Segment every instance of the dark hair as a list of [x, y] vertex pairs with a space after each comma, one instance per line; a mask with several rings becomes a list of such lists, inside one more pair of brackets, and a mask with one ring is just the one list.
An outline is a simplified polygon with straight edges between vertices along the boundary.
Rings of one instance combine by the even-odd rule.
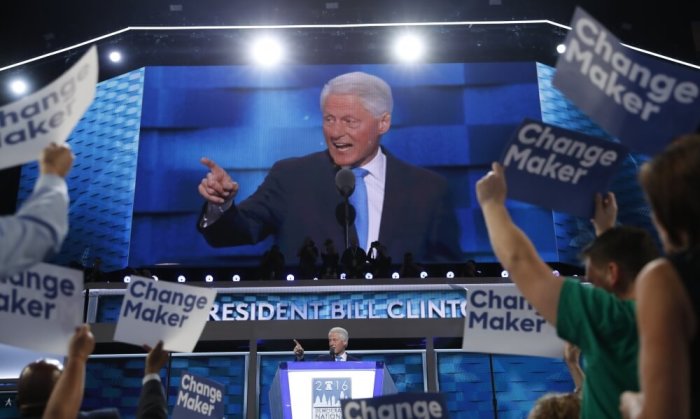
[[[646, 194], [657, 221], [666, 231], [669, 240], [672, 245], [679, 247], [697, 247], [700, 243], [700, 134], [680, 136], [673, 142], [660, 154], [644, 165], [639, 175], [639, 181]], [[688, 242], [684, 244], [684, 235]]]
[[659, 256], [659, 251], [651, 236], [647, 231], [640, 228], [627, 226], [617, 226], [604, 232], [582, 250], [582, 257], [587, 257], [593, 265], [605, 264], [609, 262], [615, 262], [620, 270], [621, 286], [626, 289], [633, 282], [637, 275], [646, 264]]
[[581, 401], [580, 397], [574, 393], [548, 393], [538, 399], [529, 414], [527, 419], [578, 419], [580, 414]]
[[22, 416], [40, 416], [42, 415], [55, 384], [62, 373], [63, 367], [57, 360], [47, 359], [40, 359], [25, 366], [20, 374], [17, 386], [17, 400], [19, 409]]

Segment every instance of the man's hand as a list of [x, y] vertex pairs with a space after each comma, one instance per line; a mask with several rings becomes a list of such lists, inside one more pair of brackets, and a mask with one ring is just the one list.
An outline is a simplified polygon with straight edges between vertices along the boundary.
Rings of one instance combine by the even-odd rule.
[[72, 361], [79, 361], [86, 362], [89, 356], [93, 352], [95, 345], [95, 340], [93, 334], [91, 333], [89, 325], [85, 324], [77, 328], [69, 343], [68, 354], [68, 359]]
[[295, 339], [293, 340], [295, 344], [294, 351], [295, 357], [298, 359], [303, 359], [304, 355], [304, 350], [300, 343]]
[[200, 161], [204, 165], [210, 170], [206, 177], [202, 179], [198, 188], [200, 195], [206, 199], [210, 203], [216, 205], [220, 205], [232, 201], [238, 191], [239, 187], [238, 183], [232, 180], [228, 173], [219, 166], [213, 161], [203, 156]]
[[142, 346], [148, 353], [146, 360], [145, 370], [145, 374], [159, 373], [167, 361], [168, 360], [169, 352], [163, 350], [163, 342], [161, 339], [156, 346], [152, 348], [147, 345]]
[[594, 217], [591, 221], [594, 227], [596, 236], [598, 236], [615, 225], [617, 217], [618, 209], [615, 196], [613, 192], [607, 192], [604, 196], [598, 193], [595, 197], [595, 208]]
[[50, 174], [59, 176], [65, 178], [71, 169], [74, 157], [70, 149], [66, 144], [60, 145], [53, 143], [42, 150], [39, 161], [40, 173], [43, 174]]
[[567, 364], [574, 365], [579, 365], [579, 361], [581, 352], [580, 348], [568, 342], [565, 342], [564, 351], [564, 359]]
[[492, 162], [492, 170], [479, 180], [476, 185], [477, 197], [479, 202], [482, 207], [489, 203], [495, 203], [504, 205], [506, 197], [507, 190], [503, 167], [498, 162]]

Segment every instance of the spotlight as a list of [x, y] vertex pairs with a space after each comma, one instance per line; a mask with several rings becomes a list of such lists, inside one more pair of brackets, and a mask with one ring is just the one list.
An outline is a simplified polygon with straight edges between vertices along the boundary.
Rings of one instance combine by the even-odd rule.
[[289, 281], [294, 281], [295, 279], [294, 275], [290, 274], [288, 274], [286, 278], [288, 282]]
[[232, 281], [235, 282], [240, 282], [241, 278], [238, 274], [234, 274], [232, 277]]
[[502, 270], [501, 275], [501, 277], [506, 278], [510, 277], [509, 276], [509, 272], [506, 270]]
[[346, 273], [342, 272], [343, 273], [340, 273], [339, 279], [342, 280], [346, 280], [347, 276]]
[[455, 277], [455, 275], [453, 271], [448, 271], [446, 274], [446, 278], [451, 279]]
[[556, 49], [557, 53], [561, 54], [565, 53], [566, 49], [566, 45], [564, 44], [558, 44], [556, 47]]
[[213, 282], [214, 279], [212, 275], [209, 274], [205, 276], [205, 282]]
[[425, 271], [421, 271], [420, 274], [420, 278], [423, 279], [427, 278], [428, 277], [428, 273]]
[[561, 274], [560, 273], [558, 270], [553, 270], [552, 272], [555, 277], [560, 277]]
[[155, 275], [152, 275], [152, 278], [156, 281], [160, 280], [159, 279], [159, 277]]
[[131, 276], [127, 275], [123, 277], [123, 282], [126, 283], [130, 283], [131, 279]]
[[313, 279], [314, 281], [318, 281], [319, 278], [318, 277], [314, 277]]
[[368, 271], [365, 275], [365, 279], [373, 279], [373, 274], [369, 272]]
[[399, 279], [400, 277], [399, 273], [398, 272], [394, 272], [393, 274], [392, 272], [392, 279]]
[[423, 40], [414, 35], [404, 35], [397, 39], [394, 45], [394, 54], [401, 62], [411, 63], [419, 61], [424, 55], [425, 48]]
[[269, 67], [279, 63], [283, 57], [283, 49], [281, 43], [276, 39], [269, 37], [264, 37], [255, 41], [251, 47], [251, 54], [254, 62], [262, 66]]
[[183, 275], [179, 275], [177, 278], [177, 282], [179, 283], [183, 283], [186, 282], [186, 277]]
[[111, 51], [108, 56], [108, 57], [111, 62], [116, 63], [121, 62], [123, 57], [122, 56], [121, 52], [117, 51]]
[[22, 95], [27, 92], [29, 87], [26, 81], [25, 81], [21, 79], [17, 79], [10, 81], [9, 86], [10, 90], [13, 94], [17, 96]]

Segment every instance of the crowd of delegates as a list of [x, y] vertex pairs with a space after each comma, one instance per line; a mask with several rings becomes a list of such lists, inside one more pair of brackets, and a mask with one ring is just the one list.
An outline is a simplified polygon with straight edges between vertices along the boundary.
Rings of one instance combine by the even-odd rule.
[[[643, 231], [622, 227], [609, 228], [602, 233], [597, 225], [596, 232], [600, 234], [584, 252], [587, 278], [596, 286], [588, 287], [572, 279], [563, 280], [553, 275], [551, 269], [542, 261], [528, 237], [514, 224], [505, 205], [507, 190], [503, 167], [497, 163], [477, 184], [477, 197], [483, 212], [494, 253], [525, 297], [556, 330], [559, 336], [579, 346], [583, 352], [585, 373], [581, 411], [581, 418], [700, 418], [700, 350], [698, 346], [700, 298], [700, 253], [700, 135], [688, 135], [677, 139], [663, 152], [642, 167], [639, 178], [652, 210], [652, 219], [663, 245], [665, 256], [658, 257], [647, 235]], [[607, 203], [613, 209], [613, 196], [597, 199], [597, 211]]]

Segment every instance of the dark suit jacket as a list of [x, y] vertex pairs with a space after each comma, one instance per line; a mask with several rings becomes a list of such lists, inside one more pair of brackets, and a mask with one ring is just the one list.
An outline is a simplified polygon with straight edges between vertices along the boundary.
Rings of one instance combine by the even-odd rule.
[[[323, 354], [325, 355], [320, 355], [314, 360], [319, 362], [324, 361], [335, 361], [335, 358], [330, 356], [330, 354]], [[346, 353], [347, 357], [346, 361], [350, 362], [351, 361], [361, 361], [361, 359], [353, 356], [348, 353]]]
[[[343, 226], [336, 217], [336, 208], [344, 202], [335, 185], [335, 175], [338, 169], [333, 163], [328, 153], [324, 151], [297, 158], [281, 160], [274, 164], [264, 181], [250, 197], [227, 211], [214, 223], [205, 228], [198, 227], [208, 243], [215, 247], [232, 246], [257, 243], [270, 234], [276, 235], [278, 243], [287, 260], [295, 260], [297, 250], [307, 235], [318, 244], [329, 238], [339, 245], [345, 243]], [[434, 172], [405, 163], [385, 152], [387, 161], [384, 202], [379, 234], [379, 241], [385, 246], [394, 261], [401, 261], [405, 252], [412, 252], [416, 260], [427, 262], [458, 261], [462, 259], [458, 239], [458, 225], [453, 208], [449, 203], [447, 182]]]
[[136, 418], [139, 419], [167, 419], [168, 416], [167, 407], [164, 391], [160, 381], [154, 379], [146, 382], [142, 388], [139, 400]]

